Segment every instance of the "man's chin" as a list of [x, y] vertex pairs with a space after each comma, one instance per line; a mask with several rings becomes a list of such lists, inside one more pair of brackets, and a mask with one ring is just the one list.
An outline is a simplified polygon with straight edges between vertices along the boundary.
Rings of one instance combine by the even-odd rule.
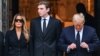
[[42, 17], [44, 15], [39, 14], [38, 15]]
[[43, 15], [38, 15], [41, 17], [43, 17]]

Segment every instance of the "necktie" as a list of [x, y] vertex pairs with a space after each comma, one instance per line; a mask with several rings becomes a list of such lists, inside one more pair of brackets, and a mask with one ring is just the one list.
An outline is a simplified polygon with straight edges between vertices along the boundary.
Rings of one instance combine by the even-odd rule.
[[80, 48], [80, 34], [78, 30], [76, 37], [76, 42], [77, 48]]
[[43, 33], [47, 32], [46, 31], [46, 19], [43, 19]]

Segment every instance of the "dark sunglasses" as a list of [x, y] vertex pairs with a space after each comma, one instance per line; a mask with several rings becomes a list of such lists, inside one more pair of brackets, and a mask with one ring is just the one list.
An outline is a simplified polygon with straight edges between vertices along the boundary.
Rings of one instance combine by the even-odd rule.
[[15, 23], [16, 22], [20, 21], [18, 22], [24, 22], [23, 19], [15, 19]]

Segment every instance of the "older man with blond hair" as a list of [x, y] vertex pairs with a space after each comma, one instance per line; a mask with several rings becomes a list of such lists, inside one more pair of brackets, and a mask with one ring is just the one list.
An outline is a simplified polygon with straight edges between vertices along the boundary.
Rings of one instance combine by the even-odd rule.
[[77, 13], [79, 14], [74, 14], [72, 21], [73, 22], [73, 26], [68, 27], [64, 28], [62, 32], [59, 40], [59, 44], [58, 44], [60, 49], [68, 54], [66, 55], [68, 56], [92, 56], [93, 51], [95, 50], [96, 44], [98, 41], [98, 37], [97, 37], [95, 29], [89, 26], [86, 26], [84, 25], [85, 21], [84, 15], [81, 13]]

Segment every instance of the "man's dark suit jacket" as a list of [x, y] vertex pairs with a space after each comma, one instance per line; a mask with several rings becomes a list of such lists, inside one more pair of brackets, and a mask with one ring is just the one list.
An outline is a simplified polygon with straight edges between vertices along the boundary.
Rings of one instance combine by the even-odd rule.
[[66, 52], [67, 54], [67, 56], [91, 56], [93, 51], [94, 51], [98, 41], [98, 38], [96, 34], [95, 29], [93, 29], [93, 28], [88, 26], [84, 26], [83, 30], [82, 41], [82, 42], [86, 42], [89, 46], [89, 50], [88, 50], [84, 48], [84, 49], [80, 47], [82, 49], [77, 49], [77, 48], [73, 50], [70, 50], [68, 53], [67, 50], [68, 45], [72, 44], [70, 43], [75, 43], [75, 31], [74, 26], [69, 26], [71, 27], [64, 28], [62, 31], [61, 36], [59, 40], [59, 47], [61, 50]]
[[3, 56], [4, 54], [4, 36], [2, 32], [0, 32], [0, 56]]
[[30, 46], [32, 51], [31, 52], [32, 55], [35, 56], [61, 56], [59, 54], [61, 53], [58, 53], [57, 42], [57, 41], [60, 36], [61, 29], [62, 25], [61, 27], [61, 22], [58, 20], [52, 17], [51, 16], [46, 30], [46, 32], [44, 35], [41, 29], [41, 17], [39, 17], [37, 18], [32, 20], [30, 26], [31, 40], [30, 39], [31, 43]]

